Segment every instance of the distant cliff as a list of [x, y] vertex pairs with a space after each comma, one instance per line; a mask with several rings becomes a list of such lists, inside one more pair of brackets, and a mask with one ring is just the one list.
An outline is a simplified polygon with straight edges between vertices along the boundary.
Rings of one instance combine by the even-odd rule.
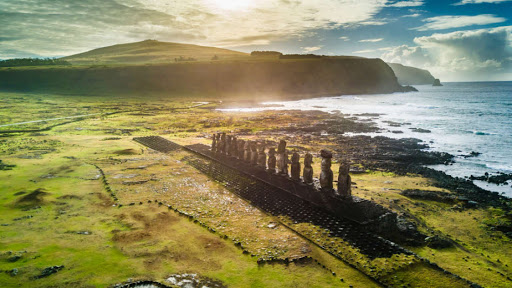
[[398, 82], [402, 85], [422, 85], [426, 84], [430, 85], [434, 84], [435, 79], [428, 70], [421, 69], [396, 63], [387, 63], [393, 70], [395, 74], [398, 79]]
[[383, 60], [352, 57], [335, 57], [331, 58], [296, 60], [234, 61], [219, 61], [142, 65], [106, 66], [81, 66], [53, 68], [24, 67], [8, 69], [4, 68], [0, 69], [0, 90], [7, 91], [42, 92], [49, 93], [91, 95], [103, 95], [135, 93], [140, 94], [157, 93], [182, 96], [195, 95], [207, 98], [233, 97], [284, 98], [296, 98], [323, 95], [389, 93], [408, 90], [400, 86], [391, 68]]

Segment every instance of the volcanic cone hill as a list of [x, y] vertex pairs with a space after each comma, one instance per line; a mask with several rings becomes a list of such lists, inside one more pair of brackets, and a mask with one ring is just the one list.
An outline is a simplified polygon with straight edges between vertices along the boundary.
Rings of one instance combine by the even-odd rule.
[[184, 44], [170, 43], [148, 40], [135, 43], [110, 46], [62, 58], [75, 65], [62, 67], [21, 67], [0, 69], [0, 91], [15, 91], [89, 95], [161, 94], [171, 96], [200, 96], [204, 99], [235, 98], [297, 98], [326, 95], [389, 93], [408, 90], [398, 83], [392, 69], [383, 60], [354, 57], [327, 57], [322, 56], [275, 59], [252, 57], [244, 53], [218, 48]]

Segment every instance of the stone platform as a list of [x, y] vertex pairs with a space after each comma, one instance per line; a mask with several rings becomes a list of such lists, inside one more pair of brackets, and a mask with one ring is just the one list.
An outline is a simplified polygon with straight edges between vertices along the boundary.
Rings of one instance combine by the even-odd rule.
[[373, 202], [353, 196], [345, 198], [336, 197], [334, 191], [331, 193], [322, 191], [315, 185], [307, 185], [299, 181], [293, 181], [288, 176], [278, 175], [267, 170], [238, 159], [234, 157], [212, 152], [209, 146], [201, 144], [187, 145], [183, 147], [188, 150], [208, 158], [219, 162], [231, 168], [239, 171], [266, 183], [276, 187], [293, 195], [309, 202], [316, 206], [320, 207], [327, 210], [337, 216], [349, 219], [361, 225], [370, 226], [375, 230], [390, 229], [396, 225], [396, 215], [385, 208]]
[[227, 189], [249, 202], [256, 207], [274, 216], [284, 216], [296, 223], [310, 223], [322, 228], [331, 236], [339, 237], [358, 248], [360, 252], [371, 258], [384, 257], [390, 257], [395, 254], [411, 254], [413, 253], [377, 235], [376, 226], [389, 229], [394, 229], [386, 225], [392, 225], [393, 221], [384, 221], [389, 214], [386, 209], [371, 202], [355, 197], [351, 200], [341, 200], [321, 194], [315, 187], [294, 182], [286, 177], [275, 175], [245, 162], [225, 155], [211, 153], [208, 146], [200, 144], [182, 146], [160, 137], [151, 136], [134, 138], [135, 141], [160, 152], [172, 150], [179, 146], [201, 157], [188, 156], [182, 159], [190, 165], [224, 185]]

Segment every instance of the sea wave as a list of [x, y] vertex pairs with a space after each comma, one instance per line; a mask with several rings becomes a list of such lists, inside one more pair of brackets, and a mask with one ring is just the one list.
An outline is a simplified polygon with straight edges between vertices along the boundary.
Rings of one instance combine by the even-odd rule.
[[428, 105], [424, 105], [413, 103], [406, 103], [405, 106], [414, 107], [414, 108], [427, 109], [438, 109], [439, 107], [440, 106]]
[[488, 162], [484, 165], [489, 169], [490, 169], [501, 172], [508, 172], [508, 173], [512, 172], [512, 165], [509, 164], [497, 163]]

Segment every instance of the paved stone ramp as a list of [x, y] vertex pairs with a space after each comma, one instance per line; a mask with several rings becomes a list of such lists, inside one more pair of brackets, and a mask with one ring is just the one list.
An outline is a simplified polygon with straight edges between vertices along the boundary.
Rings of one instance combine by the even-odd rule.
[[182, 146], [158, 136], [147, 136], [145, 137], [137, 137], [133, 138], [133, 140], [143, 145], [160, 152], [166, 153], [177, 150], [182, 148]]

